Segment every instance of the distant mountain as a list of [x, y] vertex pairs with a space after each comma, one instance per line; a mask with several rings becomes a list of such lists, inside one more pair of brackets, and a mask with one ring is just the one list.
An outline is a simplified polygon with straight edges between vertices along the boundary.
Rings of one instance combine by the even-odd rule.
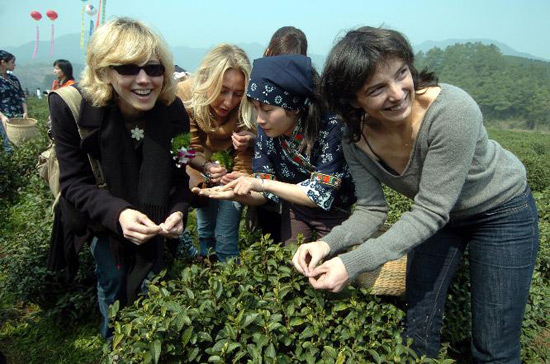
[[[52, 65], [54, 60], [60, 58], [68, 59], [73, 64], [75, 77], [78, 79], [85, 63], [85, 50], [80, 48], [80, 33], [75, 33], [60, 36], [55, 39], [53, 57], [49, 53], [49, 41], [43, 41], [39, 42], [37, 57], [33, 60], [32, 55], [34, 47], [34, 42], [29, 42], [16, 47], [7, 47], [6, 50], [14, 54], [17, 58], [17, 67], [15, 71], [23, 86], [33, 93], [36, 88], [46, 89], [50, 87], [54, 77], [52, 73]], [[448, 46], [458, 43], [477, 42], [484, 44], [495, 44], [504, 55], [511, 55], [520, 57], [548, 61], [529, 54], [518, 52], [505, 44], [485, 39], [450, 39], [443, 41], [429, 41], [413, 46], [415, 52], [421, 51], [426, 52], [432, 48], [437, 47], [444, 49]], [[175, 63], [190, 72], [195, 72], [206, 53], [215, 45], [208, 47], [195, 48], [184, 46], [178, 46], [172, 47]], [[237, 45], [244, 49], [251, 61], [262, 56], [265, 49], [265, 45], [254, 43], [238, 43]], [[313, 63], [318, 71], [321, 72], [327, 55], [310, 54]], [[88, 38], [84, 39], [87, 43]]]
[[539, 57], [534, 56], [528, 53], [520, 52], [515, 50], [506, 44], [488, 39], [449, 39], [441, 41], [427, 41], [413, 46], [415, 52], [421, 51], [425, 53], [431, 49], [437, 47], [443, 50], [449, 46], [457, 44], [474, 43], [478, 42], [482, 44], [487, 45], [494, 44], [499, 48], [503, 55], [508, 55], [513, 56], [544, 61], [548, 61], [550, 60]]
[[[79, 78], [85, 63], [85, 50], [80, 48], [80, 34], [76, 33], [61, 36], [55, 39], [53, 55], [49, 55], [50, 47], [48, 40], [39, 42], [37, 57], [33, 59], [34, 42], [29, 42], [16, 47], [6, 47], [7, 51], [14, 54], [17, 59], [15, 74], [26, 89], [33, 94], [38, 86], [43, 90], [49, 88], [54, 78], [52, 71], [53, 62], [60, 58], [68, 59], [73, 65], [75, 78]], [[175, 64], [191, 72], [195, 71], [206, 54], [212, 47], [196, 48], [184, 46], [171, 47], [174, 56]], [[251, 61], [262, 56], [266, 46], [256, 43], [238, 43], [237, 45], [245, 50]], [[319, 71], [324, 64], [325, 55], [310, 54], [312, 61]]]
[[76, 34], [69, 34], [58, 37], [54, 41], [53, 55], [50, 57], [50, 45], [49, 41], [40, 41], [38, 47], [37, 56], [34, 60], [32, 57], [35, 42], [28, 42], [16, 47], [7, 47], [6, 50], [16, 56], [18, 63], [30, 63], [49, 62], [53, 63], [55, 59], [63, 58], [71, 61], [71, 63], [79, 63], [83, 64], [85, 60], [85, 50], [80, 48], [80, 34], [74, 33]]

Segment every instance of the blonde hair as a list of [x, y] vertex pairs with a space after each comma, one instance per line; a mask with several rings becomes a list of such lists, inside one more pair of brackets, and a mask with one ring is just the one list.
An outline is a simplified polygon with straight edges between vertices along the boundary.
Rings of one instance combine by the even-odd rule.
[[173, 57], [162, 37], [141, 22], [133, 19], [123, 17], [112, 20], [98, 28], [91, 37], [87, 50], [86, 59], [86, 66], [83, 72], [80, 85], [84, 94], [94, 106], [99, 107], [105, 106], [114, 101], [116, 95], [113, 88], [109, 82], [109, 67], [124, 64], [133, 64], [142, 65], [156, 58], [165, 67], [163, 84], [158, 100], [168, 105], [175, 99], [176, 84], [172, 77], [174, 70]]
[[250, 62], [244, 50], [234, 45], [228, 44], [220, 44], [214, 48], [206, 55], [194, 76], [190, 100], [184, 100], [186, 107], [192, 109], [194, 116], [200, 120], [211, 128], [215, 128], [214, 121], [215, 117], [210, 106], [217, 98], [221, 92], [224, 74], [228, 69], [234, 69], [243, 73], [244, 77], [244, 92], [238, 108], [239, 124], [253, 130], [255, 127], [252, 104], [247, 99], [246, 92], [250, 77], [251, 67]]

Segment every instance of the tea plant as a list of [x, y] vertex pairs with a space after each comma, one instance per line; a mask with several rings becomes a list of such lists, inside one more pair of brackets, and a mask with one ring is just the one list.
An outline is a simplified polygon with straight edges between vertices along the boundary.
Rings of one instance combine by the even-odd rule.
[[275, 245], [265, 237], [242, 252], [241, 263], [217, 264], [208, 268], [192, 265], [183, 269], [178, 279], [165, 281], [158, 277], [150, 287], [148, 296], [120, 312], [115, 306], [112, 313], [116, 315], [115, 332], [111, 352], [107, 354], [106, 362], [138, 363], [159, 362], [226, 362], [307, 363], [422, 362], [402, 341], [400, 334], [404, 311], [394, 304], [368, 294], [366, 290], [349, 287], [339, 294], [320, 292], [313, 289], [304, 277], [296, 273], [288, 264], [292, 253], [290, 249]]

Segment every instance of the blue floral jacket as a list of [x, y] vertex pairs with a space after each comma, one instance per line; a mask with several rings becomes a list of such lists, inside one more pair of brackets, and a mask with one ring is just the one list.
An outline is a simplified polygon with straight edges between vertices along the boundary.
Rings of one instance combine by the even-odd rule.
[[[258, 127], [258, 135], [255, 145], [252, 167], [254, 177], [272, 179], [299, 185], [310, 199], [321, 208], [327, 211], [334, 207], [348, 209], [356, 200], [354, 187], [351, 175], [343, 155], [342, 144], [342, 136], [344, 125], [338, 121], [336, 117], [331, 115], [327, 115], [320, 121], [319, 136], [311, 152], [311, 156], [307, 156], [303, 145], [302, 122], [299, 121], [290, 137], [282, 135], [274, 138], [268, 137], [262, 129]], [[279, 201], [278, 197], [269, 193], [264, 193], [265, 197], [275, 202]]]
[[6, 117], [11, 118], [23, 115], [23, 108], [22, 104], [26, 102], [26, 98], [19, 81], [16, 76], [8, 73], [6, 78], [0, 76], [0, 110]]

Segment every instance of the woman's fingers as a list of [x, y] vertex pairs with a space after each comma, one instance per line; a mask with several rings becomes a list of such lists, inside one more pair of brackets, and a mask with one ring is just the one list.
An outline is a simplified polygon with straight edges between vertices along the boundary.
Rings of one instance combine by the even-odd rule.
[[182, 232], [178, 230], [182, 230], [183, 222], [182, 224], [183, 213], [179, 211], [177, 211], [168, 216], [168, 217], [165, 221], [159, 225], [163, 230], [163, 232], [170, 234], [177, 234]]
[[309, 277], [317, 266], [330, 252], [330, 248], [326, 242], [322, 241], [316, 241], [311, 243], [307, 243], [300, 245], [293, 257], [292, 262], [295, 268], [301, 273]]
[[251, 132], [247, 131], [242, 131], [240, 132], [234, 132], [232, 135], [232, 141], [233, 145], [236, 150], [241, 151], [246, 150], [246, 148], [251, 147], [253, 144], [255, 138], [255, 134]]
[[310, 252], [308, 248], [309, 244], [302, 244], [298, 249], [294, 255], [292, 261], [294, 266], [297, 271], [307, 276], [309, 275], [308, 264], [311, 258]]
[[119, 222], [123, 232], [123, 236], [127, 239], [138, 245], [142, 244], [156, 235], [161, 231], [161, 227], [157, 225], [144, 214], [136, 210], [130, 209], [124, 209], [119, 216]]
[[310, 284], [316, 289], [324, 289], [329, 290], [332, 292], [338, 292], [343, 289], [349, 280], [349, 276], [345, 267], [342, 261], [338, 256], [326, 262], [312, 270], [309, 279]]
[[226, 191], [234, 189], [234, 186], [237, 185], [238, 181], [238, 179], [235, 179], [222, 186], [221, 185], [220, 191]]
[[298, 249], [295, 253], [292, 259], [292, 263], [295, 268], [299, 273], [304, 274], [306, 274], [305, 273], [300, 263], [300, 248], [298, 248]]

